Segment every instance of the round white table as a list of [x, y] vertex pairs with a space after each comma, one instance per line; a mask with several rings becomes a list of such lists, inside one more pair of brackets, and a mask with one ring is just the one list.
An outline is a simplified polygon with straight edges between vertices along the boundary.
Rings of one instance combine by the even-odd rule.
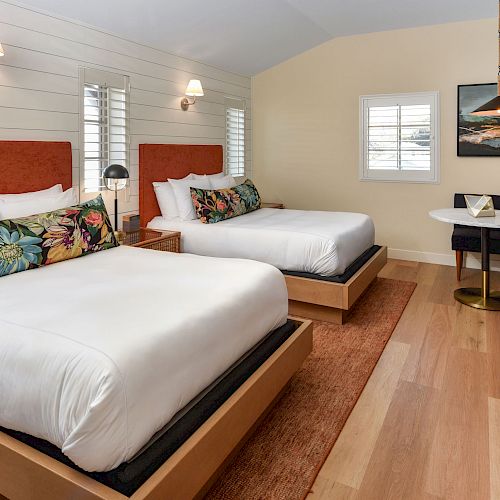
[[500, 229], [500, 210], [495, 210], [495, 217], [489, 216], [476, 218], [470, 215], [466, 208], [447, 208], [430, 211], [429, 215], [436, 220], [448, 223], [477, 227], [481, 228], [482, 288], [462, 288], [455, 290], [454, 295], [456, 300], [466, 305], [480, 309], [500, 311], [500, 292], [490, 292], [490, 278], [489, 274], [490, 268], [489, 239], [489, 235], [490, 229]]

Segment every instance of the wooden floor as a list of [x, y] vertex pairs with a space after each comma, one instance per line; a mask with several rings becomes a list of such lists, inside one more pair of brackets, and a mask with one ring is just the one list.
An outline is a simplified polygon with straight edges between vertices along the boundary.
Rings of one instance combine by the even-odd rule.
[[[381, 276], [395, 279], [416, 281], [418, 285], [391, 339], [318, 477], [307, 500], [329, 499], [460, 500], [500, 500], [500, 313], [473, 310], [454, 301], [452, 292], [457, 286], [454, 267], [391, 260], [383, 270]], [[480, 270], [464, 270], [461, 286], [480, 286]], [[492, 289], [500, 289], [500, 274], [492, 275]]]

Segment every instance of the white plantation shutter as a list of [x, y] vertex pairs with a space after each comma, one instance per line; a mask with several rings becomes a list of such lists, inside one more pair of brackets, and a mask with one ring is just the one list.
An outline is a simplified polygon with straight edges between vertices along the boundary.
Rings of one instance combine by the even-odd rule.
[[402, 181], [411, 182], [437, 182], [439, 177], [438, 95], [435, 91], [425, 93], [361, 97], [361, 150], [360, 175], [363, 180]]
[[245, 175], [245, 100], [240, 100], [226, 98], [226, 134], [225, 165], [226, 173], [236, 177]]
[[83, 69], [81, 75], [83, 82], [83, 101], [82, 105], [83, 123], [83, 187], [86, 192], [95, 192], [103, 190], [105, 186], [102, 176], [103, 170], [112, 163], [119, 163], [129, 169], [129, 86], [127, 77], [97, 70]]

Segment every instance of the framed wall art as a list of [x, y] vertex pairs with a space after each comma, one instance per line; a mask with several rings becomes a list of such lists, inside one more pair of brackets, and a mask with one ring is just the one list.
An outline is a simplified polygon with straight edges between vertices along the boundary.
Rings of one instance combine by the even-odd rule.
[[500, 156], [500, 115], [498, 117], [490, 117], [476, 116], [469, 114], [473, 111], [490, 100], [497, 96], [497, 83], [489, 84], [459, 85], [458, 90], [457, 144], [457, 152], [458, 156]]

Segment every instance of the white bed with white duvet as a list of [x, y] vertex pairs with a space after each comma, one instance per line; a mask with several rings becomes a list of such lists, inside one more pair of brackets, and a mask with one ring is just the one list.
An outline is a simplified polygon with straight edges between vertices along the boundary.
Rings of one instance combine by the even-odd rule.
[[0, 278], [0, 426], [20, 431], [49, 441], [57, 446], [76, 464], [88, 471], [110, 470], [129, 459], [182, 408], [269, 332], [284, 324], [287, 318], [287, 293], [283, 276], [276, 268], [256, 262], [231, 259], [213, 259], [183, 254], [174, 254], [124, 247], [119, 247], [84, 257]]
[[183, 220], [179, 217], [169, 218], [158, 216], [149, 221], [148, 227], [152, 229], [181, 231], [182, 248], [184, 252], [210, 256], [252, 259], [270, 264], [284, 271], [296, 271], [326, 276], [334, 276], [343, 274], [347, 267], [374, 244], [375, 233], [373, 221], [368, 215], [357, 213], [291, 210], [283, 209], [262, 208], [253, 212], [213, 224], [204, 224], [197, 219], [191, 220]]

